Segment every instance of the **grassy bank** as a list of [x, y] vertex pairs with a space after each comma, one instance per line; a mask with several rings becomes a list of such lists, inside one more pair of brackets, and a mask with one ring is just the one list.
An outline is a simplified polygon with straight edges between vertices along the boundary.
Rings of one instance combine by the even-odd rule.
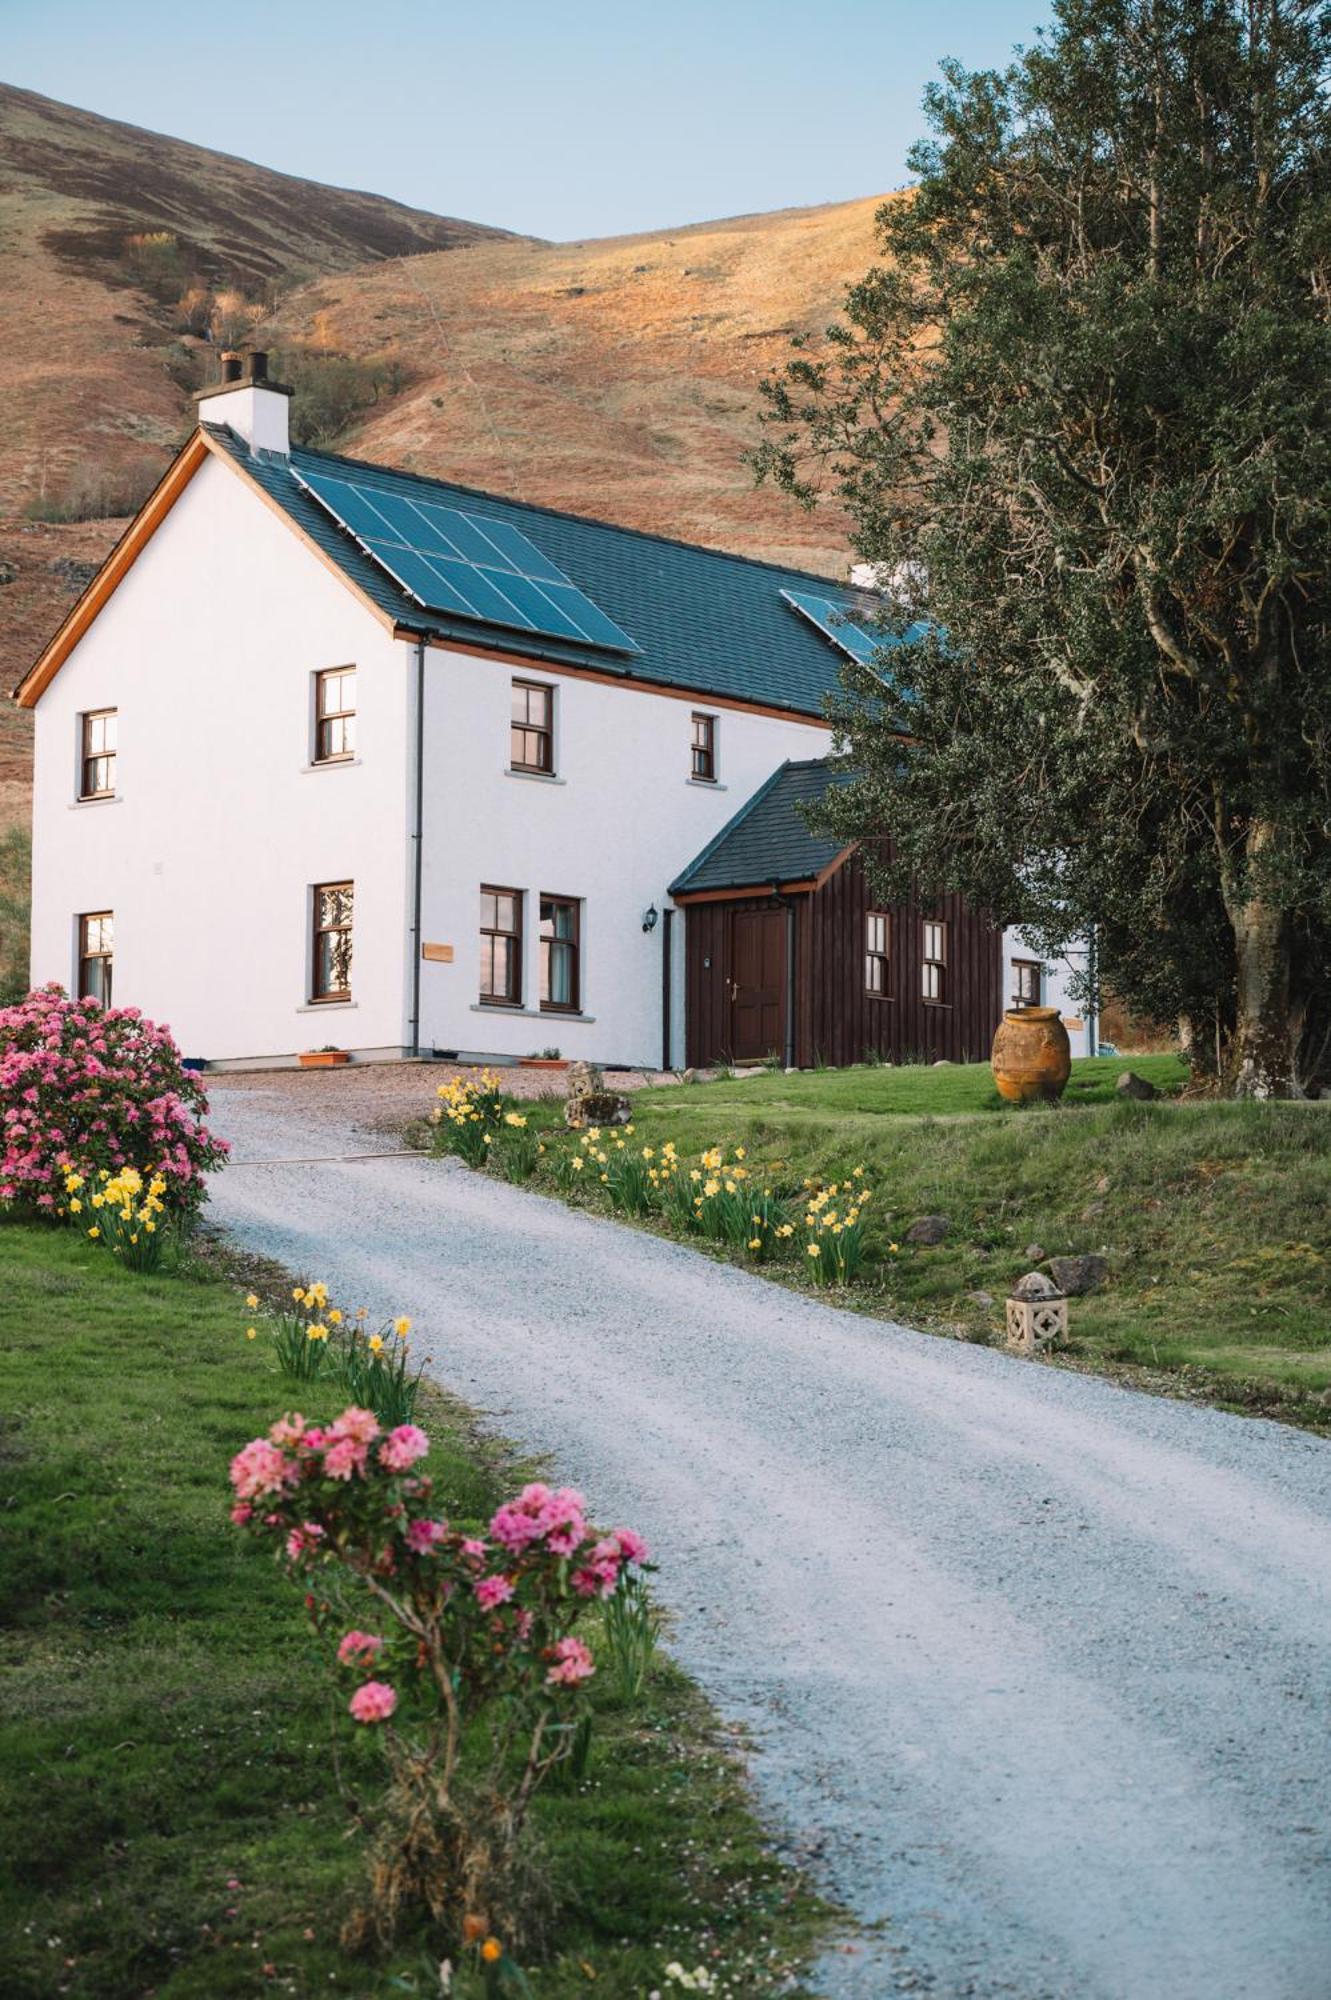
[[[426, 1938], [409, 1936], [387, 1957], [350, 1959], [338, 1948], [338, 1927], [361, 1887], [363, 1853], [357, 1809], [381, 1781], [373, 1744], [350, 1738], [327, 1673], [310, 1651], [297, 1590], [227, 1524], [226, 1464], [233, 1451], [296, 1399], [243, 1337], [237, 1289], [200, 1269], [138, 1280], [70, 1232], [0, 1224], [0, 1600], [6, 1719], [0, 1729], [0, 1801], [14, 1863], [0, 1890], [6, 1996], [172, 1996], [439, 1993]], [[694, 1688], [659, 1657], [642, 1700], [630, 1707], [601, 1687], [590, 1764], [581, 1787], [561, 1775], [540, 1801], [538, 1828], [563, 1911], [552, 1959], [532, 1972], [540, 2000], [598, 1991], [625, 2000], [661, 1986], [667, 1960], [724, 1966], [735, 1994], [768, 1994], [820, 1924], [815, 1903], [763, 1846], [731, 1751]], [[452, 1516], [485, 1516], [517, 1471], [474, 1437], [463, 1413], [433, 1401], [426, 1416], [438, 1485]]]
[[[1331, 1198], [1331, 1113], [1323, 1106], [1170, 1101], [1141, 1104], [1116, 1099], [1114, 1081], [1127, 1062], [1102, 1059], [1075, 1065], [1068, 1097], [1057, 1107], [1001, 1108], [986, 1066], [808, 1072], [642, 1091], [632, 1098], [636, 1142], [658, 1148], [668, 1139], [690, 1160], [711, 1145], [741, 1146], [774, 1184], [798, 1189], [805, 1176], [830, 1182], [861, 1165], [875, 1194], [869, 1208], [868, 1257], [859, 1279], [837, 1301], [968, 1340], [998, 1339], [1005, 1289], [1031, 1265], [1031, 1245], [1050, 1255], [1103, 1252], [1111, 1270], [1103, 1290], [1071, 1302], [1072, 1340], [1064, 1361], [1127, 1374], [1143, 1383], [1331, 1430], [1331, 1265], [1325, 1225]], [[936, 1248], [913, 1248], [906, 1239], [911, 1221], [927, 1214], [948, 1218], [948, 1237]], [[1184, 1072], [1173, 1057], [1157, 1055], [1130, 1064], [1164, 1091], [1178, 1086]], [[795, 1285], [808, 1281], [797, 1260], [763, 1268]], [[575, 1198], [602, 1200], [595, 1185]], [[554, 1123], [558, 1106], [537, 1114]]]

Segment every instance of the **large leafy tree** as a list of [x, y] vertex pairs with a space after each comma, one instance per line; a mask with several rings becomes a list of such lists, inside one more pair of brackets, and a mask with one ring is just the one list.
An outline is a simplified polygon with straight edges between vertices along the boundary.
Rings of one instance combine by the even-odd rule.
[[850, 511], [857, 550], [890, 584], [899, 632], [922, 620], [927, 630], [890, 657], [909, 694], [909, 750], [871, 672], [850, 668], [840, 718], [859, 780], [834, 796], [838, 832], [894, 844], [884, 886], [960, 889], [1055, 948], [1095, 925], [1105, 975], [1125, 999], [1178, 1017], [1243, 1095], [1296, 1095], [1326, 1060], [1331, 936], [1331, 8], [1301, 0], [1055, 0], [1053, 26], [1002, 74], [946, 66], [926, 105], [934, 136], [914, 150], [915, 191], [885, 204], [878, 217], [883, 261], [849, 292], [844, 319], [769, 384], [758, 468], [809, 505], [829, 489]]

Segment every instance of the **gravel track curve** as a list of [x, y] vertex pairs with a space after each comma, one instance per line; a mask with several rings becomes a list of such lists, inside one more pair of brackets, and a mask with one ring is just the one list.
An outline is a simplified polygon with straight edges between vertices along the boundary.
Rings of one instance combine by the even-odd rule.
[[596, 1517], [632, 1521], [661, 1560], [658, 1594], [675, 1616], [673, 1651], [755, 1743], [754, 1776], [762, 1809], [869, 1931], [828, 1952], [815, 1983], [830, 2000], [869, 2000], [903, 1991], [993, 2000], [1327, 2000], [1331, 1993], [1331, 1445], [1296, 1430], [1167, 1401], [833, 1309], [674, 1245], [438, 1161], [363, 1157], [393, 1142], [326, 1113], [315, 1131], [277, 1085], [237, 1078], [214, 1091], [213, 1122], [234, 1143], [235, 1161], [214, 1183], [211, 1214], [241, 1241], [375, 1309], [414, 1314], [437, 1378], [588, 1493]]

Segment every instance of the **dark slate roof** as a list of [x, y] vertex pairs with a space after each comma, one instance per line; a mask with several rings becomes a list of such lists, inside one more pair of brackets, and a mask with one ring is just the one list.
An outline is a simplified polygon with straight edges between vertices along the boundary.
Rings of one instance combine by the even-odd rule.
[[783, 763], [670, 886], [671, 895], [680, 895], [813, 879], [843, 851], [844, 843], [810, 829], [799, 808], [820, 802], [833, 787], [847, 783], [853, 774], [833, 766], [826, 759]]
[[[412, 633], [452, 638], [559, 664], [583, 665], [622, 677], [822, 716], [826, 695], [837, 687], [842, 652], [781, 598], [782, 587], [831, 594], [862, 618], [873, 614], [872, 599], [821, 577], [410, 474], [297, 447], [286, 458], [263, 452], [253, 455], [228, 427], [207, 425], [208, 432], [371, 600]], [[320, 473], [457, 506], [477, 515], [507, 520], [520, 529], [636, 641], [642, 652], [631, 659], [556, 639], [521, 637], [463, 619], [421, 610], [292, 477], [301, 474]]]

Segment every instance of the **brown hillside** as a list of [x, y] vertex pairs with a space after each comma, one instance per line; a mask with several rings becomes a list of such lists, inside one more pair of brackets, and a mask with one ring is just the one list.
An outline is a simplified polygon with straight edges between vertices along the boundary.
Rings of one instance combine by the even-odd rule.
[[291, 296], [263, 332], [270, 344], [309, 346], [397, 364], [407, 386], [347, 431], [339, 450], [681, 537], [844, 575], [848, 558], [844, 524], [831, 510], [805, 515], [781, 494], [754, 486], [741, 454], [755, 443], [759, 380], [786, 360], [793, 332], [820, 329], [838, 313], [846, 287], [873, 261], [875, 198], [846, 204], [746, 217], [639, 236], [553, 246], [523, 240], [475, 245], [447, 256], [418, 257], [315, 281]]
[[[0, 511], [17, 510], [37, 497], [59, 495], [76, 469], [87, 479], [146, 478], [176, 445], [186, 418], [193, 371], [189, 340], [179, 335], [174, 297], [196, 280], [257, 296], [317, 274], [501, 235], [478, 225], [430, 215], [372, 195], [326, 187], [0, 85], [0, 378], [4, 384], [6, 420], [0, 434]], [[170, 269], [147, 272], [135, 263], [130, 239], [156, 233], [170, 237]]]

